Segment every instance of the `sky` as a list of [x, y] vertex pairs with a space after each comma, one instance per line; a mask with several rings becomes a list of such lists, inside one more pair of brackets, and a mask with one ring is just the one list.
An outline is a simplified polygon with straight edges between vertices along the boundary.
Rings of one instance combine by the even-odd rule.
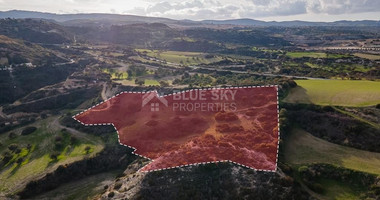
[[105, 13], [128, 14], [157, 17], [165, 17], [175, 19], [183, 19], [200, 20], [209, 19], [218, 20], [227, 19], [248, 18], [269, 21], [286, 21], [293, 20], [316, 21], [358, 20], [380, 20], [380, 0], [0, 0], [0, 11], [15, 10], [25, 10], [47, 12], [62, 14], [85, 13]]

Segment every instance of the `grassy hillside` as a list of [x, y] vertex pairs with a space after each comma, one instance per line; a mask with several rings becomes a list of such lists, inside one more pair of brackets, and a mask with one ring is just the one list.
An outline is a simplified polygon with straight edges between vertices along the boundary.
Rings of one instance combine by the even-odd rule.
[[298, 86], [290, 91], [289, 95], [284, 99], [285, 102], [294, 103], [311, 103], [321, 105], [329, 105], [352, 106], [364, 106], [375, 105], [380, 103], [380, 82], [368, 81], [340, 80], [297, 80], [296, 82]]
[[22, 40], [10, 38], [6, 36], [0, 34], [0, 66], [3, 65], [18, 64], [31, 62], [35, 65], [39, 65], [47, 63], [47, 61], [62, 62], [68, 62], [60, 58], [55, 55], [52, 51], [42, 47], [38, 45], [29, 43]]
[[107, 172], [83, 178], [83, 179], [65, 184], [53, 190], [38, 196], [34, 197], [34, 199], [58, 199], [56, 198], [63, 199], [92, 199], [104, 190], [104, 187], [113, 182], [116, 176], [122, 172], [118, 171], [110, 171], [112, 172]]
[[376, 153], [365, 151], [360, 150], [331, 143], [319, 138], [313, 136], [305, 131], [299, 129], [295, 129], [292, 133], [288, 139], [284, 149], [285, 160], [289, 163], [294, 165], [298, 165], [314, 163], [325, 163], [343, 167], [368, 173], [380, 175], [380, 153]]
[[65, 30], [65, 28], [59, 25], [45, 20], [31, 19], [0, 19], [0, 35], [5, 35], [9, 37], [14, 38], [22, 39], [26, 41], [37, 43], [50, 44], [57, 44], [68, 43], [72, 41], [73, 35]]
[[[5, 193], [14, 192], [20, 189], [29, 181], [44, 174], [52, 171], [60, 165], [74, 162], [82, 159], [86, 157], [94, 155], [102, 150], [104, 146], [100, 139], [89, 135], [75, 133], [69, 130], [62, 129], [58, 123], [56, 118], [50, 118], [33, 124], [38, 130], [26, 135], [22, 133], [24, 127], [8, 133], [0, 135], [0, 151], [4, 159], [6, 154], [11, 155], [8, 163], [3, 160], [0, 164], [0, 194]], [[11, 150], [12, 143], [18, 146], [16, 150]], [[56, 157], [52, 157], [53, 153]]]

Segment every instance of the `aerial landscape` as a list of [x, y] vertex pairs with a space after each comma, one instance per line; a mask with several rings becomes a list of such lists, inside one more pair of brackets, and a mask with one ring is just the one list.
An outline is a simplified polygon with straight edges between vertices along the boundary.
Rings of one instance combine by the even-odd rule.
[[[0, 0], [0, 199], [345, 199], [380, 199], [380, 4], [371, 0], [353, 3], [339, 15], [332, 14], [321, 7], [306, 5], [305, 16], [290, 18], [291, 14], [280, 14], [298, 8], [296, 3], [313, 1], [253, 1], [252, 5], [268, 9], [260, 12], [247, 5], [247, 10], [230, 7], [231, 2], [221, 1], [210, 14], [194, 4], [214, 5], [211, 1], [163, 2], [148, 6], [140, 13], [139, 8], [126, 12], [95, 10], [108, 5], [105, 1], [88, 1], [88, 10], [65, 11], [73, 2], [59, 0], [48, 4], [53, 9], [62, 4], [62, 12], [42, 6], [42, 1], [32, 0], [43, 9]], [[233, 107], [220, 111], [207, 101], [216, 95]], [[207, 112], [186, 110], [189, 102], [199, 104], [199, 109], [208, 108]], [[320, 19], [306, 13], [313, 9], [319, 9]], [[192, 91], [203, 91], [196, 100], [191, 99]], [[240, 13], [259, 13], [234, 15], [238, 9]], [[120, 5], [114, 0], [109, 5]], [[325, 15], [336, 16], [328, 20]]]

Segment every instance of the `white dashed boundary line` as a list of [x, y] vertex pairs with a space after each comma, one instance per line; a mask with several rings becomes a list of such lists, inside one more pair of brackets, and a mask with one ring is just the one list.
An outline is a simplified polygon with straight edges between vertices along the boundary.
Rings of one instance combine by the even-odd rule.
[[280, 134], [279, 111], [278, 85], [267, 85], [263, 86], [251, 86], [229, 87], [217, 87], [213, 88], [193, 89], [177, 92], [160, 96], [157, 90], [143, 92], [131, 91], [127, 91], [121, 92], [81, 112], [71, 117], [75, 120], [85, 126], [109, 125], [112, 125], [115, 130], [116, 130], [119, 144], [133, 149], [132, 155], [133, 154], [143, 158], [148, 159], [150, 162], [146, 165], [138, 170], [137, 172], [143, 172], [139, 171], [149, 164], [155, 160], [153, 160], [140, 154], [134, 153], [137, 149], [131, 146], [121, 143], [119, 131], [116, 128], [113, 123], [88, 124], [86, 124], [76, 119], [77, 116], [91, 109], [112, 99], [122, 94], [129, 93], [133, 93], [144, 94], [153, 92], [157, 94], [157, 97], [164, 97], [187, 92], [203, 90], [213, 90], [234, 89], [257, 88], [264, 88], [269, 87], [271, 88], [276, 87], [277, 105], [277, 118], [278, 134], [278, 138], [276, 158], [275, 168], [274, 170], [258, 169], [254, 168], [229, 160], [212, 161], [206, 162], [195, 163], [171, 167], [159, 169], [145, 171], [142, 173], [146, 173], [154, 171], [159, 171], [184, 167], [202, 165], [213, 163], [222, 163], [229, 162], [247, 168], [257, 171], [270, 172], [276, 172], [278, 167], [278, 158], [279, 152]]

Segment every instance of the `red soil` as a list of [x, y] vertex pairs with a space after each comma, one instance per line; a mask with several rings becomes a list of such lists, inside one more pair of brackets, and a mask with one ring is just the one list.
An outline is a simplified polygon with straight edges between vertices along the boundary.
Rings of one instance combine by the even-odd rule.
[[123, 93], [74, 117], [85, 124], [97, 124], [112, 123], [118, 131], [120, 143], [136, 148], [135, 153], [149, 158], [154, 161], [145, 166], [141, 171], [147, 171], [205, 162], [222, 161], [229, 160], [259, 170], [276, 170], [278, 136], [277, 87], [259, 87], [257, 88], [238, 88], [228, 89], [196, 90], [162, 97], [158, 97], [156, 92], [146, 93]]

